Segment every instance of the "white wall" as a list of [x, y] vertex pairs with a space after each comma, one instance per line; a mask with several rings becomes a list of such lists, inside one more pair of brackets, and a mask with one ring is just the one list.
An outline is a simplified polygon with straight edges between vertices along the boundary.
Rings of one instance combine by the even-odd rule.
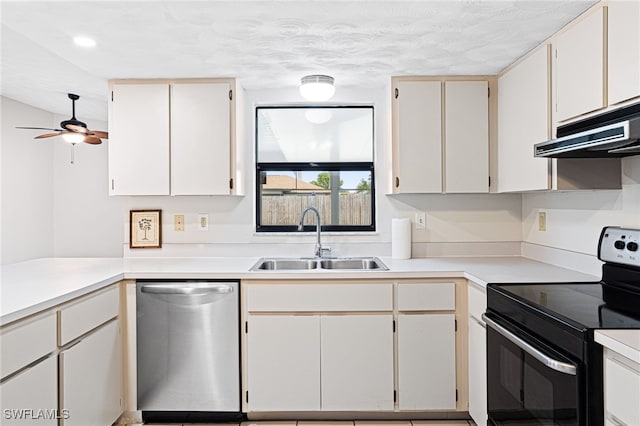
[[[518, 252], [521, 239], [521, 198], [520, 194], [454, 195], [425, 195], [385, 196], [385, 189], [391, 187], [390, 130], [390, 90], [385, 88], [352, 90], [338, 87], [332, 102], [374, 104], [376, 118], [375, 132], [377, 209], [377, 232], [372, 234], [326, 235], [324, 240], [338, 250], [337, 255], [371, 254], [390, 255], [391, 217], [413, 217], [416, 210], [428, 211], [425, 231], [413, 231], [413, 243], [443, 243], [455, 245], [455, 250], [449, 246], [447, 253], [465, 253], [471, 243], [477, 243], [473, 253], [480, 254], [487, 250], [487, 254], [495, 254], [490, 247], [493, 243], [516, 242]], [[123, 216], [124, 224], [123, 236], [128, 242], [128, 209], [159, 208], [163, 210], [163, 248], [159, 250], [129, 250], [125, 243], [124, 256], [139, 256], [244, 254], [283, 255], [299, 254], [301, 250], [311, 250], [315, 236], [292, 233], [281, 235], [255, 234], [254, 154], [254, 121], [256, 105], [292, 104], [304, 102], [296, 88], [274, 90], [246, 91], [244, 102], [245, 137], [242, 148], [242, 165], [245, 172], [243, 197], [214, 196], [210, 197], [125, 197]], [[196, 227], [198, 213], [208, 213], [210, 221], [209, 231], [198, 231]], [[173, 214], [185, 214], [185, 232], [173, 232]], [[507, 253], [504, 246], [498, 249], [503, 254], [513, 254], [514, 244], [509, 244]], [[417, 254], [426, 255], [428, 250], [418, 247]], [[195, 251], [186, 246], [196, 244]], [[416, 166], [420, 167], [420, 160], [416, 158]]]
[[[2, 169], [1, 218], [2, 264], [11, 263], [40, 257], [101, 256], [122, 256], [122, 199], [108, 197], [107, 176], [107, 145], [78, 144], [75, 148], [75, 164], [70, 164], [71, 146], [58, 137], [36, 140], [32, 137], [47, 131], [15, 129], [15, 126], [59, 127], [59, 122], [69, 117], [60, 116], [2, 97], [2, 137], [0, 146]], [[87, 121], [89, 128], [106, 129], [106, 122]]]
[[53, 185], [53, 146], [51, 139], [33, 140], [34, 136], [47, 131], [15, 129], [16, 126], [37, 126], [48, 127], [53, 125], [52, 114], [3, 97], [1, 97], [1, 142], [0, 146], [1, 164], [1, 226], [2, 264], [11, 263], [33, 258], [53, 256], [54, 252]]
[[[71, 146], [57, 138], [34, 142], [32, 132], [12, 129], [16, 125], [58, 126], [58, 122], [69, 117], [51, 114], [8, 99], [3, 99], [2, 186], [3, 263], [46, 256], [161, 256], [252, 255], [296, 255], [307, 250], [311, 253], [315, 235], [296, 233], [269, 235], [255, 233], [254, 152], [254, 108], [256, 104], [278, 104], [303, 102], [296, 88], [285, 90], [249, 91], [245, 93], [245, 128], [241, 162], [246, 173], [244, 196], [108, 197], [107, 142], [98, 146], [82, 144], [75, 146], [75, 164], [70, 164]], [[334, 247], [336, 255], [390, 255], [390, 225], [392, 217], [413, 217], [416, 210], [427, 211], [427, 228], [423, 231], [413, 231], [414, 253], [419, 256], [461, 254], [517, 254], [521, 237], [521, 196], [517, 194], [491, 195], [422, 195], [388, 196], [384, 194], [391, 182], [389, 101], [387, 89], [353, 90], [339, 89], [334, 102], [374, 104], [376, 114], [376, 155], [377, 233], [325, 235], [325, 241]], [[163, 209], [163, 248], [158, 250], [129, 250], [128, 245], [129, 213], [130, 209]], [[173, 214], [185, 214], [186, 231], [173, 232]], [[197, 231], [196, 222], [199, 213], [209, 213], [209, 231]], [[87, 121], [89, 128], [106, 129], [106, 122]]]
[[[640, 228], [640, 155], [622, 159], [622, 174], [623, 190], [532, 193], [523, 195], [523, 242], [562, 249], [593, 256], [597, 255], [597, 243], [601, 229], [607, 225]], [[547, 232], [538, 231], [537, 219], [539, 211], [546, 211]]]
[[[108, 140], [99, 145], [76, 144], [74, 150], [75, 163], [70, 163], [72, 146], [58, 138], [51, 139], [54, 150], [52, 161], [53, 166], [54, 198], [53, 216], [54, 220], [54, 252], [56, 257], [121, 257], [123, 240], [121, 211], [124, 202], [120, 197], [108, 197], [108, 157], [107, 152]], [[84, 120], [90, 129], [107, 131], [107, 122]], [[66, 116], [54, 116], [55, 123], [68, 119]]]

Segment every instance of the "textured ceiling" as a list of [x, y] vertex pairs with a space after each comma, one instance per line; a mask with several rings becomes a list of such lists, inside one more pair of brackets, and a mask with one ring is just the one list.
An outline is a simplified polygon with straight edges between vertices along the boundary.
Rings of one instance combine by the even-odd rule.
[[[338, 91], [341, 87], [360, 88], [383, 87], [392, 75], [491, 75], [497, 73], [592, 5], [595, 0], [509, 1], [451, 0], [447, 1], [243, 1], [45, 1], [2, 1], [0, 5], [1, 32], [1, 87], [3, 95], [52, 112], [70, 114], [70, 106], [65, 94], [71, 92], [81, 95], [77, 108], [78, 117], [106, 120], [108, 78], [131, 78], [237, 77], [246, 89], [258, 89], [296, 86], [303, 75], [320, 73], [333, 75]], [[90, 36], [98, 42], [95, 49], [77, 48], [71, 41], [76, 34]]]

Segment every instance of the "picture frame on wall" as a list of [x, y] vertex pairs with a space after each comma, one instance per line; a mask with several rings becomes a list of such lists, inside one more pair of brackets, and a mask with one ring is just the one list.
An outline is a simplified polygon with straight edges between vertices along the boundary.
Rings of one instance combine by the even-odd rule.
[[129, 246], [131, 249], [142, 248], [161, 248], [162, 243], [161, 232], [161, 210], [130, 210], [130, 237]]

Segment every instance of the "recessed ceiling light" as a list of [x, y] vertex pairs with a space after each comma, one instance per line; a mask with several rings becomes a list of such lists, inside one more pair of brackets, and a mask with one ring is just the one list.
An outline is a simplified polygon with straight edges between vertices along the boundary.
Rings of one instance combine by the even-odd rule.
[[96, 46], [96, 41], [88, 37], [82, 36], [77, 36], [73, 38], [74, 43], [78, 46], [82, 47], [91, 48]]

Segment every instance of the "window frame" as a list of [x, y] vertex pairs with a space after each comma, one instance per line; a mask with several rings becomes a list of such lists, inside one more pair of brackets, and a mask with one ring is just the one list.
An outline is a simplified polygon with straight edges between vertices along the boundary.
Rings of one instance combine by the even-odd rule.
[[[376, 232], [376, 226], [375, 168], [373, 159], [375, 158], [375, 110], [374, 105], [258, 105], [255, 108], [254, 124], [255, 138], [255, 157], [254, 161], [255, 171], [255, 228], [258, 233], [298, 232], [298, 225], [264, 225], [260, 224], [262, 211], [261, 172], [276, 171], [368, 171], [371, 177], [370, 191], [371, 201], [371, 225], [345, 225], [323, 224], [320, 230], [331, 232]], [[299, 109], [327, 108], [357, 108], [370, 109], [372, 114], [372, 161], [368, 162], [258, 162], [258, 112], [262, 109]], [[304, 225], [303, 232], [316, 231], [316, 225]]]

